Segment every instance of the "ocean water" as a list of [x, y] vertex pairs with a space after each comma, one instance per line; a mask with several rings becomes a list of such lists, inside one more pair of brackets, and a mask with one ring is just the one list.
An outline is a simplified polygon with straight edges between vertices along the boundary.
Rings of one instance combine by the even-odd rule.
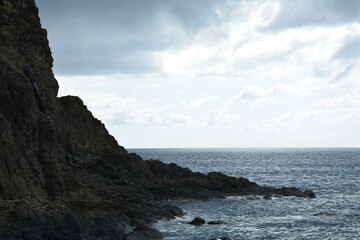
[[[219, 171], [237, 177], [245, 177], [261, 185], [277, 187], [288, 186], [294, 186], [304, 190], [310, 189], [315, 191], [317, 198], [309, 199], [290, 197], [274, 198], [270, 200], [247, 200], [243, 197], [230, 197], [226, 199], [206, 201], [170, 201], [171, 204], [181, 207], [187, 214], [174, 220], [156, 223], [154, 227], [161, 231], [167, 240], [204, 240], [217, 237], [228, 237], [234, 240], [241, 239], [360, 239], [360, 148], [339, 148], [271, 149], [251, 148], [249, 149], [130, 149], [129, 152], [135, 152], [145, 159], [158, 159], [168, 163], [173, 162], [181, 166], [188, 167], [192, 170], [207, 173], [213, 171]], [[216, 220], [224, 221], [228, 224], [218, 225], [193, 226], [186, 223], [195, 217], [201, 217], [207, 221]]]

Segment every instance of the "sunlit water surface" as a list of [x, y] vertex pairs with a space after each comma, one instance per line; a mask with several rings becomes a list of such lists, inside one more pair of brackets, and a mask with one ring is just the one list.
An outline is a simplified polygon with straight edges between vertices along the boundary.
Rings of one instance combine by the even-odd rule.
[[[145, 159], [158, 159], [168, 163], [173, 162], [181, 166], [188, 167], [192, 170], [207, 173], [213, 171], [219, 171], [237, 177], [245, 177], [261, 185], [278, 187], [287, 186], [295, 186], [304, 189], [313, 189], [316, 193], [318, 198], [308, 199], [291, 197], [275, 198], [271, 200], [247, 200], [242, 197], [231, 197], [223, 200], [199, 201], [172, 201], [171, 204], [179, 206], [188, 213], [184, 216], [171, 221], [157, 223], [154, 227], [158, 229], [165, 235], [165, 239], [188, 240], [197, 239], [201, 240], [218, 237], [229, 237], [234, 240], [239, 239], [360, 239], [360, 148], [349, 149], [323, 148], [321, 149], [130, 149], [129, 152], [136, 152]], [[193, 226], [185, 223], [197, 216], [209, 221], [214, 220], [224, 221], [228, 224], [216, 225]]]

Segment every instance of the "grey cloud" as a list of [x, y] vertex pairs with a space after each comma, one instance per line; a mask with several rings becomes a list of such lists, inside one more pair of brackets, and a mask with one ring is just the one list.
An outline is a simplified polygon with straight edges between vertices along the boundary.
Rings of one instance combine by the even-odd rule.
[[249, 89], [244, 89], [236, 98], [236, 100], [240, 100], [238, 101], [245, 100], [256, 100], [261, 98], [262, 97], [261, 94], [260, 94], [255, 91], [253, 91]]
[[360, 38], [355, 38], [357, 39], [352, 39], [348, 41], [337, 51], [333, 57], [333, 59], [350, 59], [360, 57]]
[[[178, 47], [192, 40], [198, 31], [207, 26], [223, 20], [222, 16], [226, 16], [226, 10], [230, 11], [231, 0], [222, 1], [212, 0], [185, 0], [181, 1], [173, 0], [106, 0], [102, 1], [94, 0], [37, 0], [43, 25], [48, 29], [50, 42], [55, 60], [55, 72], [61, 74], [97, 74], [120, 72], [149, 72], [156, 71], [156, 64], [151, 57], [151, 53], [161, 50]], [[221, 17], [216, 10], [219, 8], [225, 9]]]
[[[146, 52], [141, 52], [137, 49], [132, 49], [124, 47], [99, 45], [94, 47], [83, 47], [63, 46], [57, 53], [55, 58], [54, 71], [61, 74], [70, 75], [83, 75], [110, 74], [116, 72], [126, 73], [151, 72], [156, 71], [158, 64], [154, 58]], [[61, 61], [58, 65], [57, 61]]]
[[[337, 83], [346, 79], [353, 74], [354, 70], [358, 67], [358, 64], [352, 60], [360, 57], [360, 38], [353, 38], [351, 39], [346, 39], [343, 45], [339, 49], [339, 50], [335, 52], [331, 59], [334, 62], [340, 61], [343, 65], [339, 72], [329, 80], [329, 83]], [[323, 78], [331, 76], [331, 71], [317, 67], [314, 70], [315, 76]]]
[[269, 26], [263, 29], [268, 30], [277, 30], [307, 26], [318, 25], [337, 25], [352, 22], [360, 22], [360, 1], [356, 0], [304, 0], [300, 1], [290, 0], [285, 1], [280, 1], [281, 5], [280, 9], [275, 18]]
[[351, 64], [347, 64], [347, 66], [334, 77], [335, 78], [330, 79], [329, 83], [335, 83], [345, 79], [351, 75], [351, 74], [355, 68], [355, 65], [350, 63]]

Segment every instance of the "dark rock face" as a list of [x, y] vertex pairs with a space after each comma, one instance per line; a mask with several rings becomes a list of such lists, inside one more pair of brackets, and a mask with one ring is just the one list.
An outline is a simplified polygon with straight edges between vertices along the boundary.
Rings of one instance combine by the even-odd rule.
[[154, 229], [145, 226], [136, 227], [136, 228], [123, 239], [125, 240], [160, 240], [164, 238], [164, 236], [158, 231]]
[[[8, 203], [8, 215], [6, 218], [5, 228], [3, 222], [1, 222], [2, 228], [0, 228], [0, 233], [1, 239], [72, 239], [76, 240], [91, 239], [105, 239], [103, 240], [121, 239], [125, 237], [126, 232], [130, 230], [124, 222], [109, 215], [97, 216], [94, 218], [83, 218], [82, 216], [66, 206], [62, 204], [54, 204], [43, 209], [37, 209], [27, 202], [15, 201], [17, 202]], [[5, 220], [4, 215], [3, 214], [1, 220]]]
[[198, 226], [203, 225], [205, 224], [205, 220], [201, 218], [197, 217], [196, 217], [191, 221], [187, 223], [189, 224]]
[[272, 200], [272, 195], [270, 194], [265, 194], [263, 197], [264, 200]]
[[[303, 192], [297, 189], [282, 189], [264, 188], [244, 178], [237, 178], [214, 172], [206, 175], [172, 164], [166, 164], [156, 160], [145, 161], [135, 154], [128, 154], [107, 131], [104, 125], [90, 113], [80, 98], [72, 96], [57, 98], [58, 84], [51, 69], [53, 61], [48, 43], [46, 30], [42, 29], [34, 0], [0, 0], [0, 186], [0, 239], [122, 239], [128, 233], [130, 225], [139, 226], [161, 220], [167, 220], [183, 214], [180, 208], [167, 205], [159, 206], [153, 201], [163, 199], [208, 199], [243, 194], [276, 194], [315, 197], [313, 192]], [[138, 229], [136, 234], [146, 234], [151, 230]]]

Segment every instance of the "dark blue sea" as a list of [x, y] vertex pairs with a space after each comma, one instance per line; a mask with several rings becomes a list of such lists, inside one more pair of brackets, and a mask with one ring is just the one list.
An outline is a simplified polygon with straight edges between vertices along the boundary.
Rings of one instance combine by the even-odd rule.
[[[306, 148], [302, 149], [276, 148], [251, 148], [247, 149], [130, 149], [129, 152], [135, 152], [145, 159], [158, 159], [168, 163], [173, 162], [181, 166], [188, 167], [192, 170], [207, 173], [213, 171], [220, 171], [229, 175], [239, 177], [245, 177], [261, 185], [275, 187], [294, 186], [304, 190], [311, 189], [316, 192], [317, 198], [313, 199], [290, 197], [274, 198], [270, 200], [248, 200], [243, 197], [230, 197], [226, 199], [206, 201], [171, 201], [171, 204], [181, 207], [188, 214], [172, 221], [156, 223], [154, 227], [161, 231], [168, 240], [204, 240], [217, 237], [228, 237], [233, 240], [248, 239], [360, 239], [360, 148]], [[199, 227], [185, 224], [197, 216], [208, 220], [220, 220], [228, 223], [220, 225], [205, 225]]]

